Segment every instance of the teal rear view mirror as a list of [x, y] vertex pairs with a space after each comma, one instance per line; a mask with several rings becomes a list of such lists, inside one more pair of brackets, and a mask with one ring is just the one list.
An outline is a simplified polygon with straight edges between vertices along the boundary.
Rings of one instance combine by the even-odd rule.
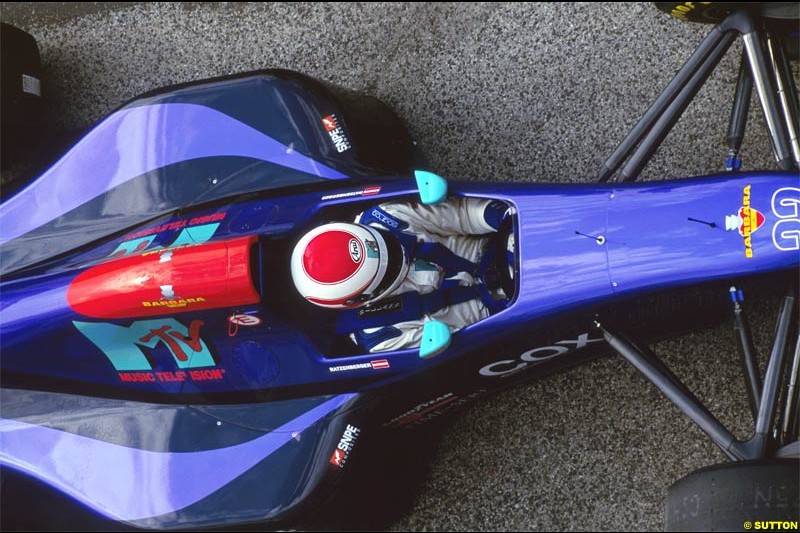
[[449, 328], [445, 323], [437, 321], [430, 321], [425, 323], [423, 327], [422, 338], [420, 346], [419, 357], [425, 359], [434, 357], [444, 351], [450, 345], [451, 339], [451, 333]]
[[448, 188], [446, 180], [442, 177], [428, 171], [416, 170], [414, 173], [422, 204], [431, 205], [439, 203], [445, 200]]

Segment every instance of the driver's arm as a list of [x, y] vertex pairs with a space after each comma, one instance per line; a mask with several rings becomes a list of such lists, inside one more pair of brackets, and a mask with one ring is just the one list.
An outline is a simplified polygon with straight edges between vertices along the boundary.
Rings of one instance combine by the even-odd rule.
[[357, 345], [371, 353], [400, 350], [419, 347], [422, 339], [423, 325], [430, 320], [435, 320], [446, 323], [453, 334], [465, 327], [487, 317], [489, 313], [485, 306], [479, 300], [475, 299], [446, 307], [422, 318], [398, 323], [391, 325], [361, 330], [351, 334], [351, 338]]
[[418, 228], [427, 232], [442, 235], [481, 235], [496, 232], [508, 210], [506, 203], [494, 200], [474, 198], [454, 197], [433, 206], [415, 203], [385, 203], [378, 206], [383, 210], [397, 219], [407, 222], [412, 228]]

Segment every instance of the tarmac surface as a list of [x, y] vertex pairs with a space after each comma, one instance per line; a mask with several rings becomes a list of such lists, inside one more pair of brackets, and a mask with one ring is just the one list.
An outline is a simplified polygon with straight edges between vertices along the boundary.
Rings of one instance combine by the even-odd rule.
[[[398, 110], [438, 173], [451, 179], [592, 183], [600, 166], [712, 26], [682, 23], [643, 3], [446, 4], [98, 3], [1, 3], [0, 18], [32, 33], [40, 45], [53, 129], [84, 129], [135, 95], [165, 85], [263, 68], [289, 68], [379, 97]], [[695, 469], [724, 461], [723, 455], [690, 422], [620, 358], [608, 358], [474, 403], [445, 425], [440, 438], [431, 440], [430, 460], [402, 505], [398, 497], [395, 521], [378, 527], [397, 531], [496, 530], [661, 530], [667, 486]], [[740, 60], [736, 43], [643, 174], [648, 180], [719, 172], [724, 168], [726, 129]], [[749, 436], [751, 426], [731, 321], [716, 329], [652, 346], [721, 421], [741, 438]], [[774, 168], [760, 110], [754, 100], [743, 152], [744, 169]], [[761, 305], [750, 313], [760, 353], [768, 351], [777, 306]]]

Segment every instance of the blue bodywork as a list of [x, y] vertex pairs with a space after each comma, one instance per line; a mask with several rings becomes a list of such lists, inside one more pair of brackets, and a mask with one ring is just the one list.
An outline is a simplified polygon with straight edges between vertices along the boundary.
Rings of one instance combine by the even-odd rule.
[[[3, 390], [0, 424], [0, 465], [40, 480], [105, 517], [142, 527], [168, 528], [214, 526], [261, 520], [287, 521], [341, 478], [360, 432], [380, 432], [417, 404], [455, 390], [460, 398], [506, 386], [577, 362], [602, 351], [602, 342], [588, 327], [593, 315], [619, 316], [618, 309], [662, 294], [769, 278], [772, 283], [796, 277], [800, 259], [800, 179], [789, 173], [753, 173], [638, 184], [580, 186], [449, 182], [449, 195], [498, 199], [514, 207], [515, 292], [507, 308], [454, 334], [449, 348], [432, 358], [420, 358], [417, 349], [366, 355], [334, 333], [336, 313], [304, 302], [291, 285], [288, 256], [294, 243], [309, 229], [327, 221], [350, 220], [366, 207], [388, 201], [419, 202], [411, 145], [400, 126], [389, 123], [382, 141], [408, 154], [402, 161], [368, 159], [375, 132], [359, 131], [359, 111], [342, 104], [333, 90], [293, 73], [273, 72], [176, 88], [135, 101], [104, 120], [36, 182], [0, 206], [0, 257], [5, 275], [0, 286]], [[123, 258], [190, 247], [257, 235], [252, 261], [258, 303], [169, 314], [96, 319], [77, 312], [69, 299], [70, 287], [81, 274]]]

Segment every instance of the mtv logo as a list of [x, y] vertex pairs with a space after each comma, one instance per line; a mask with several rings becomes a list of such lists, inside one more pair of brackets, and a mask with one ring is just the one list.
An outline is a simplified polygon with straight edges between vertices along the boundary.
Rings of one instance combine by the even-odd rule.
[[172, 356], [178, 368], [182, 369], [215, 366], [216, 363], [207, 345], [200, 337], [200, 330], [203, 324], [202, 320], [193, 320], [188, 327], [172, 318], [138, 321], [127, 327], [106, 323], [96, 323], [73, 321], [75, 327], [104, 353], [117, 371], [144, 371], [153, 369], [141, 347], [154, 349], [160, 345], [167, 349]]

